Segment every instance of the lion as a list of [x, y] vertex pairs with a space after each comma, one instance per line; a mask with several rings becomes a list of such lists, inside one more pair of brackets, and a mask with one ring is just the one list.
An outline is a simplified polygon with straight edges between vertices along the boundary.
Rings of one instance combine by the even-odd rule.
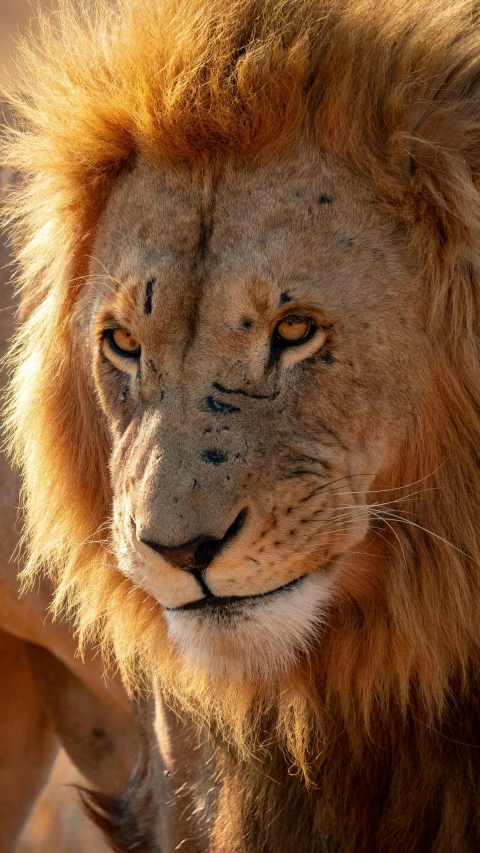
[[19, 280], [36, 306], [13, 343], [9, 422], [12, 453], [22, 472], [26, 541], [25, 583], [46, 574], [54, 583], [56, 610], [76, 618], [81, 642], [100, 642], [136, 698], [143, 755], [121, 799], [90, 796], [90, 808], [117, 850], [259, 853], [265, 851], [471, 853], [480, 847], [480, 569], [480, 337], [480, 28], [475, 0], [242, 0], [118, 0], [76, 11], [65, 1], [23, 47], [21, 93], [9, 96], [16, 118], [5, 152], [5, 161], [25, 174], [25, 186], [11, 195], [8, 207], [20, 264]]

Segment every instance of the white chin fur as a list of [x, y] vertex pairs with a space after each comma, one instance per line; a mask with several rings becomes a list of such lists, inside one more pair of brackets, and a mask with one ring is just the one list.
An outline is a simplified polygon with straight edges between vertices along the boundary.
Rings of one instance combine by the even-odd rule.
[[236, 604], [234, 608], [226, 612], [210, 610], [165, 611], [170, 639], [180, 650], [188, 661], [207, 670], [211, 677], [239, 681], [257, 679], [270, 679], [286, 672], [294, 666], [300, 654], [306, 654], [322, 625], [325, 608], [331, 597], [331, 582], [326, 576], [316, 572], [306, 577], [296, 585], [270, 596]]

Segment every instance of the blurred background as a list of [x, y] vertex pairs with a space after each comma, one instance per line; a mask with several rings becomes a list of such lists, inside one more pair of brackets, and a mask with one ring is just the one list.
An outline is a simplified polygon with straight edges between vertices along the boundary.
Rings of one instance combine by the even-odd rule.
[[31, 20], [35, 19], [35, 11], [37, 7], [37, 3], [31, 3], [26, 0], [0, 0], [0, 86], [4, 85], [7, 76], [14, 72], [14, 63], [13, 56], [14, 52], [15, 38], [17, 34], [23, 32]]
[[[79, 804], [78, 792], [74, 786], [85, 782], [69, 761], [64, 752], [60, 751], [49, 781], [35, 806], [15, 853], [107, 853], [107, 848], [102, 841], [98, 830], [87, 821]], [[40, 5], [47, 9], [54, 7], [54, 2], [29, 2], [25, 0], [0, 0], [0, 88], [10, 80], [15, 80], [15, 40], [30, 25], [35, 26], [36, 11]], [[8, 733], [3, 732], [2, 737], [8, 737]]]

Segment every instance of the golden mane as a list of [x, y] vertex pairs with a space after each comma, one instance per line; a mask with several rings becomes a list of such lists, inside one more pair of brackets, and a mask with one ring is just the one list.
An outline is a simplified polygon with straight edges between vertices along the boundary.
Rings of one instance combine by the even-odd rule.
[[[453, 685], [466, 684], [480, 636], [479, 328], [480, 30], [476, 0], [211, 0], [118, 0], [112, 5], [99, 1], [78, 12], [65, 0], [56, 15], [40, 19], [40, 35], [23, 43], [21, 93], [8, 96], [17, 119], [4, 148], [6, 161], [25, 175], [23, 188], [11, 195], [8, 210], [20, 248], [21, 284], [33, 293], [37, 308], [19, 333], [11, 353], [13, 371], [10, 422], [13, 456], [23, 472], [27, 580], [46, 570], [58, 585], [57, 602], [77, 611], [82, 638], [102, 635], [105, 646], [113, 649], [126, 678], [134, 685], [142, 669], [193, 711], [215, 717], [242, 744], [247, 718], [254, 733], [258, 726], [252, 707], [265, 714], [275, 703], [290, 754], [306, 770], [307, 741], [315, 718], [319, 734], [327, 703], [337, 704], [346, 723], [361, 709], [366, 725], [375, 709], [416, 704], [427, 721], [441, 714]], [[371, 184], [381, 210], [407, 234], [431, 291], [425, 330], [437, 347], [431, 395], [393, 467], [376, 483], [371, 502], [402, 498], [401, 509], [390, 517], [388, 560], [365, 556], [363, 573], [354, 565], [321, 658], [305, 678], [300, 671], [262, 696], [258, 687], [217, 686], [213, 703], [207, 677], [177, 667], [176, 654], [168, 645], [159, 606], [131, 586], [114, 566], [105, 546], [111, 502], [106, 428], [92, 389], [81, 370], [69, 319], [82, 286], [96, 223], [118, 174], [132, 165], [138, 153], [157, 162], [179, 163], [200, 159], [260, 160], [292, 145], [300, 137]]]

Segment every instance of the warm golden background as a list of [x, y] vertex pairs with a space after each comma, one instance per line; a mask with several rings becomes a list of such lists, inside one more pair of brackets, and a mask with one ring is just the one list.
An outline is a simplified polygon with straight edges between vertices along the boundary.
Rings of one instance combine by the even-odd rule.
[[[83, 783], [82, 779], [69, 762], [64, 753], [60, 752], [49, 782], [36, 804], [28, 825], [17, 848], [16, 853], [107, 853], [107, 849], [101, 840], [98, 831], [86, 821], [78, 804], [78, 795], [72, 784]], [[0, 87], [15, 78], [15, 40], [31, 23], [34, 25], [38, 3], [25, 0], [0, 0]], [[54, 8], [54, 2], [40, 4], [47, 9]], [[1, 737], [8, 737], [8, 732], [3, 732]]]
[[[15, 39], [17, 33], [22, 32], [29, 25], [29, 21], [35, 19], [36, 9], [38, 4], [34, 3], [30, 3], [25, 0], [0, 0], [0, 85], [4, 84], [7, 76], [14, 73], [14, 63], [13, 59]], [[44, 4], [47, 8], [49, 4]]]

